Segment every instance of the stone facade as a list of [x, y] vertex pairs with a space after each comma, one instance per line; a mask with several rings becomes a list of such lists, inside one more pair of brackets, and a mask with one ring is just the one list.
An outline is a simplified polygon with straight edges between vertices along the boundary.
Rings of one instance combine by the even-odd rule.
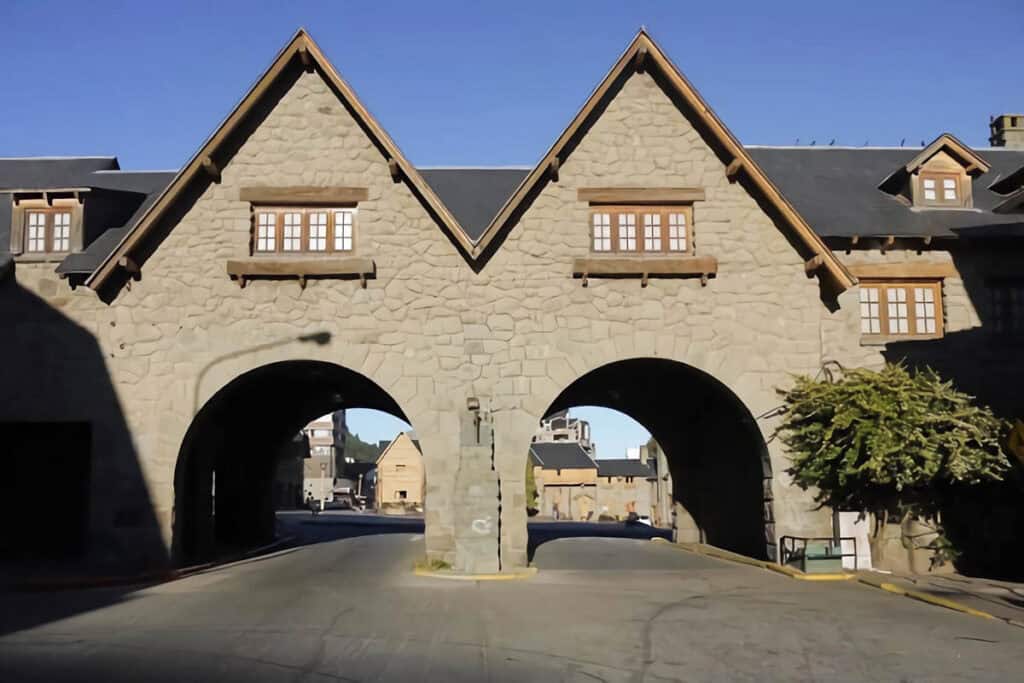
[[[77, 407], [53, 406], [30, 367], [20, 368], [3, 390], [2, 419], [65, 419], [70, 409], [95, 423], [92, 528], [96, 539], [127, 534], [116, 522], [126, 505], [148, 504], [165, 546], [170, 547], [177, 459], [194, 416], [219, 390], [249, 371], [282, 361], [321, 361], [345, 367], [370, 379], [389, 394], [419, 435], [426, 476], [426, 543], [428, 555], [465, 571], [493, 571], [523, 566], [527, 556], [524, 456], [539, 422], [565, 388], [589, 372], [618, 361], [648, 357], [677, 362], [714, 378], [754, 416], [767, 414], [780, 403], [774, 389], [788, 384], [793, 373], [815, 374], [827, 359], [854, 365], [879, 363], [881, 349], [860, 346], [857, 289], [847, 290], [832, 309], [788, 235], [727, 171], [708, 143], [649, 73], [632, 74], [562, 164], [558, 181], [545, 184], [483, 268], [474, 269], [405, 183], [393, 183], [386, 159], [317, 72], [301, 74], [222, 168], [220, 183], [211, 183], [166, 230], [138, 280], [107, 305], [86, 289], [71, 291], [52, 274], [52, 264], [17, 263], [14, 285], [36, 306], [57, 311], [52, 321], [18, 320], [13, 335], [42, 342], [31, 352], [54, 374], [46, 380], [77, 384], [91, 380], [53, 337], [56, 327], [71, 326], [92, 340], [118, 410], [94, 415], [84, 399]], [[356, 255], [374, 259], [377, 273], [364, 289], [354, 280], [255, 281], [242, 289], [225, 275], [225, 261], [248, 256], [251, 207], [239, 199], [239, 188], [253, 186], [366, 186], [370, 198], [358, 205]], [[577, 189], [596, 186], [697, 187], [707, 194], [693, 209], [695, 252], [719, 259], [718, 274], [704, 286], [698, 279], [653, 279], [643, 288], [637, 279], [591, 279], [586, 288], [571, 274], [572, 259], [589, 254], [589, 207], [577, 199]], [[754, 422], [767, 446], [765, 501], [769, 534], [821, 535], [830, 529], [829, 512], [815, 509], [811, 494], [790, 485], [773, 417]], [[970, 327], [973, 314], [955, 280], [946, 283], [948, 324]], [[295, 340], [299, 335], [329, 331], [331, 342], [318, 347]], [[480, 401], [478, 412], [466, 409], [470, 398]]]

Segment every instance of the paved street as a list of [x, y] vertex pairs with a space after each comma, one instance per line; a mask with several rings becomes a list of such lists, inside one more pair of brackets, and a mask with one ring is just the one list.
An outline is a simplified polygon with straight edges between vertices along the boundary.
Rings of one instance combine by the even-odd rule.
[[[814, 584], [636, 539], [574, 538], [551, 540], [536, 548], [537, 577], [524, 581], [467, 582], [415, 577], [410, 568], [424, 550], [417, 520], [385, 520], [339, 515], [285, 517], [283, 525], [319, 542], [158, 586], [140, 589], [4, 595], [0, 620], [0, 678], [4, 681], [423, 681], [902, 680], [1011, 680], [1019, 678], [1024, 629], [970, 617], [848, 583]], [[357, 535], [375, 529], [396, 533]]]

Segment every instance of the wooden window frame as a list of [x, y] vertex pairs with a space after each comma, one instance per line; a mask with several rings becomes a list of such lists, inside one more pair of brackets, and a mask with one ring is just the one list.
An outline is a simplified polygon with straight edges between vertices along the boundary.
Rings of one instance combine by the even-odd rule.
[[[588, 236], [591, 254], [626, 255], [694, 256], [693, 221], [693, 205], [656, 205], [624, 204], [622, 205], [591, 205], [588, 224]], [[685, 248], [681, 250], [670, 250], [670, 218], [671, 214], [682, 214], [685, 218], [684, 242]], [[609, 215], [609, 227], [610, 249], [596, 249], [594, 229], [596, 215]], [[623, 249], [620, 240], [620, 216], [633, 215], [635, 249]], [[658, 215], [658, 238], [659, 249], [646, 250], [647, 237], [645, 215]]]
[[[864, 341], [882, 343], [893, 341], [936, 339], [944, 337], [944, 306], [942, 292], [943, 281], [939, 279], [870, 280], [862, 279], [859, 286], [863, 289], [878, 289], [878, 306], [879, 333], [864, 332], [862, 327], [861, 337]], [[889, 306], [890, 302], [889, 291], [899, 289], [906, 290], [906, 304], [907, 333], [890, 332], [890, 324]], [[920, 288], [931, 290], [934, 308], [935, 332], [918, 331], [917, 301], [915, 291]], [[859, 302], [858, 312], [859, 320], [863, 321], [863, 314]]]
[[[357, 248], [357, 206], [276, 206], [254, 205], [252, 209], [250, 232], [250, 255], [254, 257], [299, 257], [303, 258], [344, 255], [355, 255]], [[310, 216], [316, 214], [327, 214], [326, 232], [324, 238], [324, 249], [311, 249]], [[284, 232], [286, 214], [300, 214], [298, 249], [285, 249]], [[273, 250], [260, 249], [260, 216], [268, 213], [274, 216]], [[337, 249], [336, 230], [338, 224], [337, 217], [340, 213], [351, 215], [351, 233], [348, 238], [351, 246], [349, 249]]]
[[[964, 191], [962, 175], [954, 172], [942, 171], [920, 171], [918, 181], [920, 185], [919, 189], [920, 203], [925, 206], [946, 207], [964, 207], [966, 199]], [[944, 199], [944, 180], [953, 179], [957, 198], [952, 200]], [[934, 180], [936, 184], [936, 199], [930, 200], [925, 197], [925, 180]]]
[[[31, 257], [57, 255], [65, 255], [71, 253], [72, 239], [75, 218], [73, 208], [69, 206], [55, 206], [51, 207], [28, 207], [24, 209], [21, 229], [22, 233], [22, 254]], [[32, 214], [41, 214], [45, 216], [43, 231], [44, 248], [40, 250], [33, 250], [29, 248], [30, 243], [29, 228]], [[67, 227], [67, 235], [64, 239], [67, 245], [65, 249], [54, 249], [55, 216], [59, 214], [67, 214], [68, 218]]]

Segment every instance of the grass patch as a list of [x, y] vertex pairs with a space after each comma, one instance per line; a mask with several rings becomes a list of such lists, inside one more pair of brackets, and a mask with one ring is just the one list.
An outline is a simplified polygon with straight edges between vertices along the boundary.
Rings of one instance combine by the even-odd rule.
[[415, 568], [419, 570], [432, 571], [438, 571], [451, 570], [451, 564], [443, 560], [436, 559], [428, 560], [424, 558], [416, 561]]

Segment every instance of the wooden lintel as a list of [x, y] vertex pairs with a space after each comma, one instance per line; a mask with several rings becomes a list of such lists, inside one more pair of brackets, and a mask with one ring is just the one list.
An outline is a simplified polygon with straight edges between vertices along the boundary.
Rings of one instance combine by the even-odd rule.
[[399, 183], [402, 179], [402, 174], [400, 166], [395, 158], [388, 159], [388, 166], [389, 172], [394, 183]]
[[857, 277], [861, 279], [935, 279], [949, 277], [958, 277], [959, 273], [952, 262], [942, 263], [904, 262], [906, 263], [856, 264], [848, 266], [849, 270]]
[[560, 161], [558, 157], [554, 157], [551, 161], [549, 167], [549, 171], [550, 181], [558, 183], [559, 178]]
[[647, 59], [648, 53], [647, 47], [643, 46], [636, 51], [633, 60], [633, 67], [636, 72], [641, 73], [645, 71], [645, 63]]
[[314, 65], [308, 49], [302, 46], [298, 51], [300, 59], [306, 72], [312, 72], [314, 68]]
[[598, 204], [686, 204], [706, 199], [704, 188], [606, 188], [580, 188], [577, 192], [578, 200]]
[[221, 172], [219, 168], [209, 156], [204, 156], [201, 161], [202, 168], [216, 183], [220, 183], [221, 179]]
[[298, 204], [351, 205], [368, 199], [368, 189], [364, 187], [325, 187], [303, 186], [287, 186], [283, 187], [244, 187], [239, 190], [239, 200], [259, 204], [280, 204], [289, 205]]
[[738, 176], [743, 167], [743, 161], [739, 158], [734, 158], [728, 165], [726, 169], [726, 174], [727, 178], [730, 183], [735, 183]]
[[311, 277], [358, 277], [362, 282], [376, 273], [373, 259], [353, 257], [283, 257], [279, 258], [255, 256], [248, 258], [227, 261], [226, 269], [229, 276], [238, 279], [240, 285], [244, 287], [244, 281], [260, 277], [285, 278], [292, 277], [300, 280], [300, 284], [304, 287], [307, 279]]
[[804, 267], [805, 272], [810, 278], [818, 269], [824, 265], [824, 258], [822, 254], [818, 254], [805, 261]]
[[573, 276], [583, 278], [606, 276], [634, 276], [643, 279], [661, 276], [700, 276], [704, 277], [717, 274], [718, 260], [709, 256], [649, 257], [601, 257], [574, 258], [573, 265]]

